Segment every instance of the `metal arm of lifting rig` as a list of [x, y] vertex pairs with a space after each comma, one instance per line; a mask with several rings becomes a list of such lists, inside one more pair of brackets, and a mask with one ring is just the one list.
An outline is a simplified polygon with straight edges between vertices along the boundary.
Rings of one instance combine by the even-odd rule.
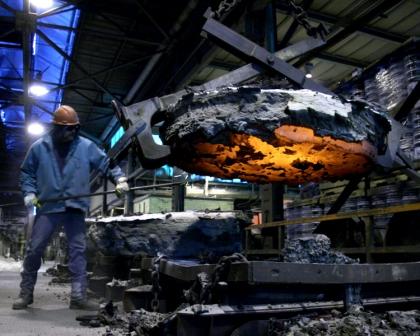
[[[134, 143], [142, 159], [142, 163], [145, 168], [157, 168], [164, 164], [170, 156], [170, 150], [169, 146], [156, 144], [153, 139], [152, 134], [152, 125], [164, 120], [166, 111], [170, 105], [174, 104], [179, 99], [187, 93], [185, 89], [172, 94], [160, 97], [156, 97], [128, 106], [122, 106], [113, 100], [113, 106], [118, 118], [126, 131], [124, 135], [111, 150], [109, 154], [112, 158], [116, 158], [129, 147], [132, 140]], [[192, 87], [191, 90], [198, 92], [215, 89], [219, 87], [229, 85], [234, 86], [253, 78], [258, 75], [264, 72], [265, 68], [254, 62], [241, 67], [229, 73], [199, 86]], [[295, 82], [301, 81], [302, 76], [305, 78], [302, 72], [286, 63], [287, 61], [302, 55], [325, 43], [321, 40], [309, 38], [272, 54], [267, 52], [272, 58], [296, 70], [289, 76], [293, 77]], [[274, 69], [278, 73], [283, 74], [276, 62]], [[311, 82], [306, 81], [304, 82], [314, 88], [315, 82]], [[230, 29], [220, 24], [219, 29], [226, 29], [233, 33]], [[207, 34], [211, 35], [211, 28], [208, 28]], [[253, 42], [246, 40], [249, 43], [257, 47]], [[261, 58], [266, 58], [266, 54], [262, 54]], [[324, 88], [323, 92], [329, 89]]]

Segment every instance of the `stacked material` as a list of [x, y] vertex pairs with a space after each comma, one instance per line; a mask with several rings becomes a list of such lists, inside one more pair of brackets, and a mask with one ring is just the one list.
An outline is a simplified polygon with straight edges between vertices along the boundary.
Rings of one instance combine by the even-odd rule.
[[155, 256], [159, 253], [173, 258], [198, 258], [202, 259], [227, 255], [241, 251], [240, 227], [249, 224], [250, 219], [241, 212], [202, 212], [189, 211], [185, 212], [174, 212], [162, 214], [151, 214], [125, 217], [123, 216], [93, 219], [86, 220], [89, 226], [88, 235], [94, 246], [106, 256], [122, 256], [145, 255]]
[[420, 159], [420, 103], [418, 102], [411, 113], [411, 117], [412, 123], [411, 127], [413, 131], [412, 133], [413, 139], [412, 137], [413, 149], [411, 155], [416, 160]]
[[[363, 76], [363, 84], [364, 88], [363, 97], [369, 102], [380, 106], [385, 110], [392, 111], [399, 108], [398, 107], [413, 89], [420, 79], [420, 62], [417, 43], [406, 49], [404, 55], [396, 56], [386, 62], [380, 64], [368, 74]], [[402, 120], [405, 127], [400, 143], [401, 149], [412, 159], [420, 159], [420, 106], [417, 106], [411, 111], [406, 120]]]

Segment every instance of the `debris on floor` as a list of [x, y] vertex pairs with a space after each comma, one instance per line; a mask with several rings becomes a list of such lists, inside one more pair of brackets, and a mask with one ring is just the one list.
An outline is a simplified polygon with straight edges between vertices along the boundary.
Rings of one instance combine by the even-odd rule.
[[351, 336], [355, 335], [366, 336], [374, 335], [389, 336], [405, 336], [420, 335], [420, 310], [402, 311], [389, 311], [383, 314], [364, 311], [362, 307], [357, 306], [345, 313], [334, 310], [328, 314], [311, 317], [302, 317], [286, 320], [270, 320], [272, 333], [272, 336], [302, 336], [306, 335], [339, 336]]
[[107, 326], [107, 331], [101, 336], [105, 336], [148, 335], [152, 335], [156, 332], [164, 329], [166, 327], [163, 324], [169, 321], [171, 317], [176, 315], [173, 313], [164, 314], [156, 312], [151, 312], [144, 309], [134, 310], [128, 313], [121, 312], [121, 309], [110, 300], [97, 314], [83, 315], [78, 316], [76, 319], [81, 325], [93, 328], [103, 326]]
[[331, 249], [331, 241], [326, 235], [319, 234], [309, 236], [286, 240], [285, 248], [283, 250], [284, 260], [285, 262], [306, 263], [340, 264], [349, 264], [358, 263], [359, 261], [346, 256], [342, 253]]
[[71, 283], [71, 276], [67, 265], [57, 264], [55, 266], [51, 267], [46, 270], [46, 275], [52, 276], [52, 278], [49, 284], [60, 283]]
[[[362, 306], [354, 305], [345, 313], [335, 310], [320, 314], [313, 313], [308, 315], [281, 319], [269, 318], [266, 333], [260, 335], [275, 336], [416, 336], [420, 335], [420, 310], [400, 311], [390, 311], [383, 313], [377, 313], [370, 311], [365, 311]], [[102, 336], [142, 336], [167, 335], [173, 326], [170, 322], [174, 320], [176, 313], [164, 314], [139, 309], [126, 313], [120, 313], [116, 310], [112, 320], [104, 320], [104, 310], [97, 316], [86, 316], [79, 319], [86, 326], [95, 327], [101, 325], [108, 325], [107, 330]]]

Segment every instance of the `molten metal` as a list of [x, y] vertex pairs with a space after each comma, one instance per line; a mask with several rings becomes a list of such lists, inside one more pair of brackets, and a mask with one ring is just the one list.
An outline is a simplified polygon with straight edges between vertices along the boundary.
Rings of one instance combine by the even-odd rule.
[[[177, 106], [183, 112], [186, 107], [192, 112], [184, 113], [173, 123], [166, 127], [165, 140], [171, 145], [174, 155], [172, 160], [175, 165], [189, 172], [226, 178], [240, 178], [247, 181], [260, 183], [279, 182], [298, 184], [310, 181], [335, 180], [366, 173], [372, 168], [381, 142], [389, 129], [384, 116], [365, 107], [356, 111], [351, 104], [345, 105], [339, 101], [335, 102], [331, 96], [300, 91], [272, 90], [242, 91], [225, 91], [224, 101], [220, 93], [195, 95], [193, 99]], [[313, 110], [321, 105], [335, 108], [325, 113]], [[329, 104], [323, 103], [324, 96], [329, 97]], [[318, 100], [314, 103], [308, 104], [308, 98]], [[360, 124], [371, 121], [372, 125]]]
[[298, 184], [310, 181], [332, 180], [346, 176], [366, 173], [371, 167], [372, 160], [376, 154], [375, 148], [366, 141], [351, 143], [340, 140], [336, 140], [328, 136], [323, 137], [315, 136], [312, 129], [296, 126], [280, 126], [273, 135], [278, 141], [277, 145], [270, 144], [257, 137], [244, 134], [230, 134], [230, 144], [199, 143], [192, 145], [191, 162], [178, 162], [177, 165], [188, 171], [214, 176], [228, 178], [239, 178], [252, 182], [286, 182], [290, 184]]

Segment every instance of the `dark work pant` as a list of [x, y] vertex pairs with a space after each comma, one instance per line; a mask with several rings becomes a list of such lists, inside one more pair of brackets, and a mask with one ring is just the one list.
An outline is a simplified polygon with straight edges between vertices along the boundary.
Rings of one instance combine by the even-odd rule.
[[86, 245], [84, 214], [80, 211], [69, 209], [68, 211], [60, 213], [40, 214], [36, 216], [32, 232], [31, 238], [27, 247], [25, 258], [23, 264], [21, 287], [21, 295], [28, 295], [32, 293], [37, 279], [37, 273], [41, 265], [41, 258], [53, 234], [62, 224], [68, 241], [69, 269], [72, 276], [72, 283], [76, 283], [81, 284], [76, 287], [84, 289], [86, 285], [86, 259], [85, 255]]

